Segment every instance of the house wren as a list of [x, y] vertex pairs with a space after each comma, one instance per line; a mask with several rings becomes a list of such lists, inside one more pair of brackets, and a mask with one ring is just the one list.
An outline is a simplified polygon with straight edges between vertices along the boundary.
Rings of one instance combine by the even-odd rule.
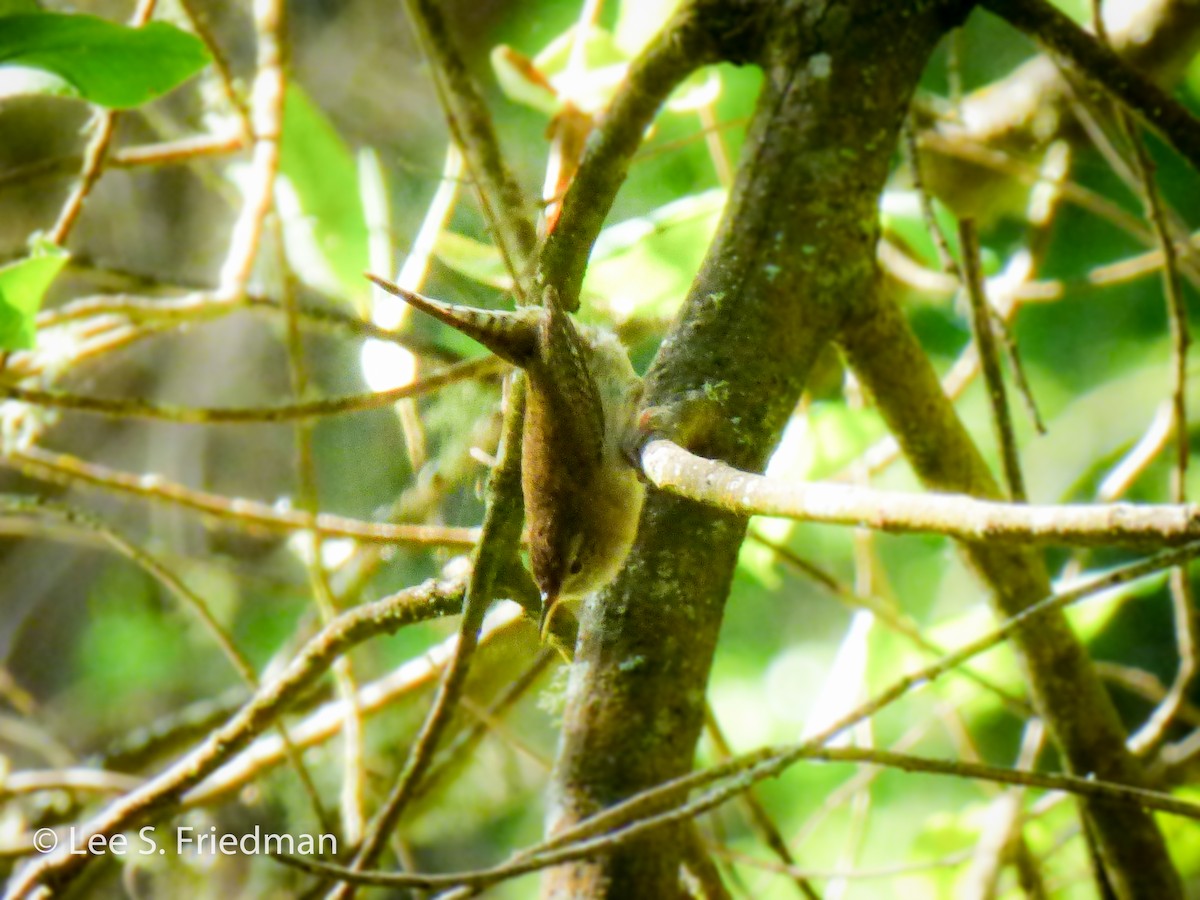
[[595, 327], [576, 325], [560, 305], [556, 289], [547, 286], [542, 307], [523, 307], [511, 312], [486, 310], [443, 303], [406, 290], [373, 275], [367, 275], [377, 285], [484, 345], [499, 357], [526, 370], [528, 382], [522, 446], [522, 486], [533, 574], [541, 593], [543, 632], [560, 600], [575, 600], [606, 585], [621, 568], [636, 535], [645, 490], [626, 453], [627, 442], [633, 437], [642, 385], [616, 335]]

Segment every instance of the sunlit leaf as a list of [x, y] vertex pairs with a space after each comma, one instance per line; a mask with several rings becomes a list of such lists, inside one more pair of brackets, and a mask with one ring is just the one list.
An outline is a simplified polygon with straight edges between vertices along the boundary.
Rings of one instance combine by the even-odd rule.
[[448, 230], [443, 230], [436, 239], [434, 253], [441, 262], [450, 268], [478, 282], [506, 291], [512, 289], [512, 278], [499, 253], [494, 245], [482, 242]]
[[667, 108], [673, 113], [690, 113], [707, 106], [714, 105], [719, 98], [722, 88], [722, 81], [719, 70], [714, 67], [707, 67], [692, 73], [672, 94], [667, 103]]
[[[595, 69], [627, 63], [630, 57], [618, 47], [610, 31], [594, 26], [589, 28], [584, 39], [583, 60], [586, 68]], [[534, 62], [540, 72], [549, 77], [554, 78], [568, 68], [575, 45], [575, 28], [571, 28], [559, 35], [552, 41], [535, 57]]]
[[[892, 189], [885, 192], [881, 200], [881, 217], [884, 231], [899, 239], [916, 258], [929, 268], [940, 270], [941, 263], [935, 243], [922, 212], [919, 196], [916, 191]], [[961, 260], [961, 250], [958, 239], [956, 218], [937, 198], [931, 198], [935, 221], [956, 260]], [[980, 256], [985, 274], [994, 274], [1001, 269], [1000, 259], [986, 246], [981, 248]]]
[[557, 93], [546, 77], [538, 70], [532, 60], [507, 45], [498, 45], [491, 51], [490, 61], [498, 83], [505, 95], [515, 102], [538, 110], [550, 116], [556, 115], [559, 105]]
[[35, 251], [34, 255], [0, 267], [0, 349], [7, 350], [31, 349], [35, 342], [35, 317], [47, 290], [67, 261], [68, 255], [64, 250], [54, 248]]
[[644, 215], [607, 227], [597, 240], [584, 284], [585, 291], [605, 298], [611, 309], [621, 317], [635, 312], [646, 314], [670, 314], [683, 298], [698, 268], [724, 206], [725, 192], [719, 188], [684, 197]]
[[[108, 108], [128, 108], [138, 106], [173, 89], [198, 72], [211, 60], [200, 39], [165, 22], [153, 22], [136, 29], [93, 16], [40, 13], [7, 16], [0, 20], [0, 98], [28, 92], [72, 95]], [[44, 74], [36, 77], [30, 69]]]
[[623, 52], [631, 58], [640, 52], [644, 47], [658, 32], [671, 14], [679, 4], [680, 0], [622, 0], [614, 30], [614, 43]]
[[53, 72], [31, 67], [11, 65], [0, 65], [0, 100], [8, 97], [37, 95], [76, 98], [80, 94], [73, 85]]
[[308, 284], [333, 295], [356, 301], [366, 298], [369, 287], [362, 274], [368, 266], [368, 233], [361, 201], [356, 159], [326, 117], [301, 88], [293, 83], [288, 87], [279, 172], [289, 188], [280, 192], [289, 261]]
[[583, 42], [582, 67], [571, 66], [576, 41], [574, 27], [560, 34], [532, 59], [502, 45], [492, 51], [491, 62], [501, 88], [514, 101], [553, 115], [559, 110], [563, 99], [568, 99], [578, 108], [592, 113], [607, 104], [616, 88], [624, 79], [629, 59], [614, 42], [611, 32], [598, 27], [590, 27]]

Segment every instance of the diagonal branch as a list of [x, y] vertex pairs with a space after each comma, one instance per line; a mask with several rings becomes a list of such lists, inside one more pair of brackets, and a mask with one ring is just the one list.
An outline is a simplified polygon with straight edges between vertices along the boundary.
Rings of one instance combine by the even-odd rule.
[[[839, 339], [852, 368], [870, 393], [919, 478], [929, 490], [998, 498], [1000, 492], [978, 450], [941, 389], [936, 373], [893, 298], [878, 289], [842, 332]], [[1131, 785], [1141, 784], [1145, 775], [1125, 745], [1126, 733], [1107, 693], [1091, 667], [1087, 653], [1062, 615], [1047, 615], [1036, 629], [1021, 629], [1012, 640], [1022, 662], [1034, 703], [1073, 772]], [[1137, 807], [1082, 801], [1109, 880], [1121, 896], [1179, 896], [1180, 884], [1154, 819]], [[1049, 592], [1049, 579], [1043, 561], [1033, 549], [979, 539], [963, 541], [963, 552], [989, 588], [997, 616], [1012, 617]]]
[[433, 63], [434, 81], [446, 120], [454, 140], [463, 153], [472, 178], [478, 190], [484, 213], [493, 229], [501, 255], [514, 277], [514, 283], [521, 289], [524, 264], [536, 245], [536, 233], [529, 204], [503, 156], [490, 114], [481, 92], [470, 73], [451, 33], [441, 5], [431, 0], [406, 0], [405, 6], [422, 47]]
[[[139, 788], [125, 795], [72, 832], [74, 846], [65, 846], [31, 864], [11, 881], [4, 896], [10, 900], [27, 897], [41, 885], [56, 891], [73, 881], [94, 857], [92, 847], [107, 845], [110, 837], [179, 802], [183, 795], [249, 743], [284, 711], [349, 648], [373, 636], [393, 632], [406, 624], [456, 612], [460, 607], [464, 586], [462, 581], [443, 583], [431, 580], [422, 585], [342, 614], [316, 634], [280, 675], [260, 688], [248, 703], [193, 750]], [[97, 843], [89, 843], [96, 834], [104, 837]]]
[[564, 308], [573, 311], [577, 308], [579, 291], [591, 249], [648, 128], [672, 91], [697, 68], [724, 59], [740, 62], [752, 56], [759, 36], [754, 14], [762, 4], [712, 0], [695, 0], [682, 6], [670, 22], [632, 64], [624, 85], [597, 125], [571, 185], [564, 198], [561, 217], [540, 254], [537, 277], [539, 283], [556, 285]]
[[1179, 102], [1132, 67], [1113, 50], [1090, 35], [1067, 16], [1044, 0], [984, 0], [982, 5], [1027, 34], [1053, 54], [1070, 63], [1096, 86], [1109, 93], [1166, 139], [1196, 170], [1200, 172], [1200, 122]]

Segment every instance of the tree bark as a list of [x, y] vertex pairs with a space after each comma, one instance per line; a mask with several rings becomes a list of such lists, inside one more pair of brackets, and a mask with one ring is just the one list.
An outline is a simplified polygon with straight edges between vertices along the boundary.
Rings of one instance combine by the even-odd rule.
[[[816, 356], [856, 308], [868, 302], [876, 282], [877, 205], [912, 92], [934, 45], [964, 11], [964, 3], [896, 4], [871, 0], [845, 3], [765, 2], [755, 4], [738, 39], [740, 53], [750, 46], [766, 77], [726, 212], [703, 267], [647, 378], [647, 404], [668, 405], [689, 392], [702, 391], [721, 409], [720, 421], [693, 450], [760, 472], [794, 408]], [[554, 781], [550, 832], [691, 769], [703, 718], [706, 684], [725, 602], [747, 520], [652, 491], [644, 511], [638, 540], [622, 575], [584, 610]], [[682, 831], [663, 828], [601, 856], [552, 870], [542, 885], [546, 897], [668, 897], [681, 895], [680, 864], [687, 841]]]

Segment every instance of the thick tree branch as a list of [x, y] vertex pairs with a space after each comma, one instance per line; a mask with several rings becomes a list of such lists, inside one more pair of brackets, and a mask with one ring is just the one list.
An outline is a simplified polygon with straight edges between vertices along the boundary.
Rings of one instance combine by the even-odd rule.
[[578, 297], [589, 255], [618, 190], [651, 122], [672, 91], [696, 69], [723, 59], [740, 63], [751, 57], [759, 35], [754, 18], [761, 4], [734, 0], [693, 0], [681, 9], [631, 67], [626, 82], [598, 124], [564, 200], [560, 221], [547, 239], [539, 259], [537, 283], [557, 286], [563, 306], [572, 311], [578, 307]]
[[[881, 289], [839, 337], [851, 365], [872, 396], [919, 478], [930, 490], [999, 498], [999, 490], [978, 451], [941, 389], [934, 370], [894, 301]], [[1091, 668], [1087, 654], [1062, 615], [1048, 614], [1033, 628], [1018, 630], [1012, 641], [1024, 666], [1033, 699], [1073, 773], [1098, 777], [1111, 782], [1139, 785], [1143, 780], [1142, 769], [1125, 747], [1125, 732], [1107, 693]], [[1179, 896], [1180, 884], [1153, 819], [1138, 807], [1084, 802], [1108, 877], [1121, 897], [1150, 896], [1169, 898]], [[964, 552], [991, 590], [997, 615], [1008, 618], [1049, 593], [1049, 580], [1042, 560], [1033, 550], [985, 541], [964, 541]]]
[[[760, 25], [765, 82], [725, 215], [679, 320], [666, 339], [647, 379], [647, 404], [662, 407], [691, 392], [703, 391], [720, 406], [719, 424], [699, 451], [745, 469], [761, 469], [793, 409], [813, 361], [847, 314], [846, 299], [868, 296], [873, 282], [877, 203], [911, 92], [930, 51], [952, 18], [946, 5], [931, 4], [921, 12], [887, 3], [863, 1], [837, 5], [758, 2], [742, 19]], [[563, 831], [599, 810], [689, 771], [703, 720], [705, 685], [746, 518], [654, 492], [648, 498], [637, 543], [618, 580], [584, 609], [555, 776], [551, 832]], [[684, 838], [676, 825], [647, 833], [594, 859], [581, 860], [548, 873], [543, 896], [676, 897]], [[560, 272], [570, 280], [586, 256], [586, 246], [563, 247]], [[581, 192], [579, 202], [595, 202], [602, 216], [609, 199]], [[734, 51], [756, 46], [755, 34], [743, 32]], [[676, 27], [699, 7], [681, 10]], [[670, 45], [670, 32], [654, 46]]]

